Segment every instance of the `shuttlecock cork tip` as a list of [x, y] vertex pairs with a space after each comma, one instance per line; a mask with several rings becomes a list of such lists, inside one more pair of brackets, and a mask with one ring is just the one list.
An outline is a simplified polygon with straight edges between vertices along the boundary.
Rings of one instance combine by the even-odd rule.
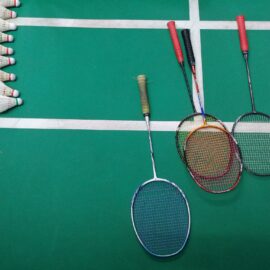
[[16, 18], [17, 17], [17, 13], [15, 11], [11, 11], [11, 18]]
[[17, 29], [17, 25], [13, 23], [10, 23], [9, 28], [11, 30], [16, 30]]
[[23, 104], [23, 100], [21, 98], [17, 98], [16, 100], [17, 102], [18, 107], [19, 106]]
[[21, 5], [21, 2], [19, 0], [15, 0], [15, 6], [17, 6], [17, 7]]
[[13, 90], [12, 96], [14, 97], [18, 97], [20, 93], [19, 92], [18, 90]]
[[8, 35], [8, 42], [13, 42], [14, 41], [14, 37], [12, 35]]
[[14, 52], [15, 51], [11, 48], [7, 48], [7, 53], [8, 55], [12, 55]]
[[16, 75], [12, 73], [10, 75], [10, 79], [11, 81], [15, 81], [16, 79]]
[[9, 60], [11, 65], [15, 64], [16, 62], [16, 60], [12, 57], [10, 57]]

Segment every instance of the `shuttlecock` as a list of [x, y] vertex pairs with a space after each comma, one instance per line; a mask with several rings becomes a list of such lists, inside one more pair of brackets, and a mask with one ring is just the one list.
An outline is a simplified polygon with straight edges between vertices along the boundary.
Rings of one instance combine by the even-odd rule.
[[0, 19], [0, 32], [3, 32], [12, 30], [16, 30], [17, 28], [16, 24], [12, 23], [9, 23], [9, 22], [2, 19]]
[[8, 73], [1, 70], [0, 71], [0, 81], [12, 81], [16, 80], [16, 75], [12, 73]]
[[8, 57], [0, 56], [0, 68], [4, 68], [3, 67], [15, 64], [15, 62], [16, 62], [14, 58], [10, 57]]
[[10, 35], [3, 33], [0, 32], [0, 43], [7, 42], [13, 42], [14, 41], [14, 37], [11, 35]]
[[4, 19], [8, 19], [15, 18], [17, 15], [15, 11], [12, 11], [8, 9], [3, 6], [0, 6], [0, 18], [6, 20]]
[[6, 85], [2, 82], [0, 80], [0, 95], [4, 96], [17, 97], [18, 97], [20, 93], [19, 92], [18, 90], [13, 89]]
[[20, 6], [20, 1], [18, 0], [0, 0], [0, 5], [6, 7], [13, 7], [17, 6], [16, 7]]
[[23, 104], [23, 100], [20, 98], [15, 98], [3, 96], [0, 96], [0, 113], [4, 112], [16, 106], [22, 105]]
[[6, 47], [2, 45], [0, 45], [0, 55], [10, 55], [14, 53], [14, 50], [11, 48]]

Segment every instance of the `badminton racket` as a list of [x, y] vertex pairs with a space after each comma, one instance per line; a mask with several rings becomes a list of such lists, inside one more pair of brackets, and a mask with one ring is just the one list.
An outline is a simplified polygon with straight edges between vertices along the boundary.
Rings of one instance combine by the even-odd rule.
[[169, 257], [177, 254], [183, 249], [187, 242], [190, 230], [190, 212], [187, 200], [183, 192], [176, 184], [165, 179], [157, 178], [155, 162], [151, 136], [150, 121], [150, 111], [147, 94], [146, 83], [146, 77], [143, 75], [139, 75], [137, 79], [139, 87], [141, 100], [142, 110], [145, 120], [148, 133], [149, 142], [153, 173], [153, 178], [141, 184], [134, 194], [131, 205], [131, 217], [134, 230], [139, 241], [146, 251], [155, 256], [160, 257]]
[[245, 20], [244, 16], [237, 16], [236, 19], [237, 21], [241, 50], [245, 61], [251, 104], [252, 111], [244, 114], [239, 117], [236, 121], [233, 126], [232, 133], [238, 143], [241, 150], [242, 157], [243, 161], [243, 165], [246, 170], [256, 175], [263, 176], [270, 176], [270, 115], [260, 112], [256, 110], [254, 98], [248, 58], [249, 50], [247, 35], [246, 33]]

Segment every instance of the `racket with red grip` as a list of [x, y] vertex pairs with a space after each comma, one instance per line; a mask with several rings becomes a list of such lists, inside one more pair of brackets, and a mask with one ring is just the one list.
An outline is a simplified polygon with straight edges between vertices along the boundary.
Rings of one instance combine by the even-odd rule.
[[242, 153], [243, 164], [246, 170], [256, 175], [263, 176], [270, 176], [270, 146], [270, 132], [266, 132], [262, 129], [270, 124], [270, 115], [260, 112], [256, 110], [253, 92], [251, 77], [248, 60], [249, 48], [245, 24], [245, 16], [237, 16], [236, 18], [238, 29], [239, 34], [240, 46], [245, 62], [250, 96], [251, 101], [252, 111], [239, 116], [233, 126], [232, 131], [233, 135], [237, 141]]

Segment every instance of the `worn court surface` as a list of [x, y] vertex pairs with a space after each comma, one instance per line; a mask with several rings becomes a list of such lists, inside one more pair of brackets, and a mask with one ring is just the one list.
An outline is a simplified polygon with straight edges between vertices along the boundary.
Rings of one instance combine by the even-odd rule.
[[[148, 1], [130, 0], [98, 1], [79, 1], [27, 0], [18, 10], [20, 27], [14, 34], [16, 41], [12, 45], [16, 52], [16, 66], [5, 69], [17, 73], [18, 81], [9, 85], [21, 90], [25, 105], [2, 115], [0, 122], [0, 168], [1, 172], [0, 191], [0, 270], [22, 270], [37, 269], [41, 270], [108, 269], [129, 270], [146, 269], [216, 269], [265, 269], [269, 268], [270, 220], [269, 201], [270, 179], [252, 176], [245, 172], [237, 189], [227, 194], [217, 196], [206, 193], [196, 186], [178, 157], [175, 147], [173, 128], [166, 129], [166, 121], [178, 121], [191, 112], [182, 76], [174, 56], [166, 24], [169, 19], [177, 20], [179, 25], [187, 23], [201, 41], [201, 51], [197, 49], [202, 58], [202, 74], [206, 110], [230, 124], [242, 113], [251, 110], [243, 60], [240, 51], [236, 29], [222, 30], [195, 30], [196, 24], [189, 20], [191, 14], [197, 14], [192, 20], [198, 19], [198, 10], [189, 11], [189, 4], [197, 7], [197, 0]], [[142, 119], [135, 76], [144, 72], [149, 78], [149, 92], [152, 110], [152, 120], [162, 122], [153, 135], [158, 175], [173, 180], [183, 189], [189, 200], [192, 218], [190, 239], [183, 253], [172, 259], [161, 261], [147, 255], [136, 239], [130, 220], [130, 204], [133, 193], [140, 183], [152, 177], [147, 134], [131, 123], [129, 132], [121, 130], [120, 126], [130, 120], [138, 121]], [[269, 112], [270, 84], [269, 79], [270, 30], [255, 29], [248, 32], [250, 44], [250, 62], [256, 105], [260, 111]], [[236, 15], [245, 14], [248, 21], [264, 21], [267, 29], [270, 4], [267, 0], [247, 1], [220, 1], [208, 0], [200, 3], [200, 18], [204, 21], [234, 21]], [[153, 20], [153, 24], [162, 27], [144, 27], [145, 21], [138, 27], [127, 27], [123, 21], [118, 28], [95, 28], [95, 22], [87, 28], [46, 26], [54, 18], [75, 19], [74, 24], [84, 23], [79, 19], [116, 20], [123, 19], [136, 26], [136, 20]], [[118, 120], [112, 128], [108, 128], [106, 121], [98, 124], [95, 131], [90, 122], [78, 120]], [[37, 26], [37, 18], [48, 18], [44, 26]], [[67, 125], [64, 120], [74, 120]], [[25, 25], [26, 20], [34, 25]], [[166, 131], [158, 131], [164, 126]]]

